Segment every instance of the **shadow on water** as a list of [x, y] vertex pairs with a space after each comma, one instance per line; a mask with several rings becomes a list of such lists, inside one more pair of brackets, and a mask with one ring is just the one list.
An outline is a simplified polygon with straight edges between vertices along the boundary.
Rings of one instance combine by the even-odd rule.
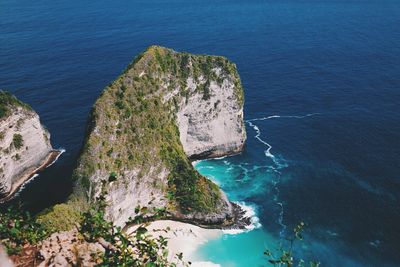
[[10, 207], [17, 207], [35, 214], [56, 204], [66, 201], [72, 192], [73, 186], [72, 175], [75, 164], [70, 162], [76, 162], [77, 158], [76, 156], [70, 154], [66, 150], [55, 163], [39, 173], [35, 178], [28, 181], [15, 195], [11, 200], [0, 205], [0, 210], [4, 210]]

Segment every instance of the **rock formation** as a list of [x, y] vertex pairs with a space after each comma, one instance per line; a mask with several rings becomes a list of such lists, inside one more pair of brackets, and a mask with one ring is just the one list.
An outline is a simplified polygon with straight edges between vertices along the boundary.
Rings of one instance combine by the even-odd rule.
[[173, 218], [193, 222], [204, 225], [230, 225], [234, 219], [234, 208], [220, 189], [208, 179], [202, 176], [193, 168], [190, 159], [200, 159], [230, 155], [241, 151], [246, 137], [243, 119], [243, 92], [236, 66], [224, 57], [179, 53], [169, 49], [156, 46], [152, 46], [134, 60], [121, 75], [105, 89], [94, 105], [89, 120], [86, 139], [74, 175], [76, 180], [75, 195], [93, 202], [102, 192], [106, 193], [107, 209], [107, 217], [118, 225], [124, 225], [128, 218], [135, 216], [135, 207], [144, 207], [165, 208]]
[[50, 142], [50, 136], [47, 130], [41, 124], [38, 115], [27, 105], [21, 102], [7, 92], [0, 91], [0, 200], [8, 197], [17, 190], [19, 186], [33, 175], [37, 169], [41, 168], [49, 161], [52, 156], [52, 148]]
[[73, 230], [60, 232], [58, 233], [54, 233], [40, 244], [39, 256], [42, 261], [38, 266], [79, 266], [92, 267], [99, 264], [98, 258], [104, 253], [105, 249], [101, 244], [97, 242], [89, 243], [80, 235], [76, 229]]
[[[187, 80], [187, 88], [184, 89], [189, 93], [187, 98], [179, 104], [177, 115], [177, 121], [179, 129], [181, 143], [187, 156], [191, 159], [201, 159], [225, 156], [237, 153], [242, 150], [246, 136], [246, 134], [243, 123], [243, 102], [241, 92], [235, 92], [241, 89], [240, 81], [234, 69], [230, 70], [232, 77], [224, 79], [224, 71], [223, 66], [214, 65], [210, 71], [215, 80], [206, 76], [202, 76], [195, 81], [191, 76]], [[195, 93], [199, 86], [204, 91]]]

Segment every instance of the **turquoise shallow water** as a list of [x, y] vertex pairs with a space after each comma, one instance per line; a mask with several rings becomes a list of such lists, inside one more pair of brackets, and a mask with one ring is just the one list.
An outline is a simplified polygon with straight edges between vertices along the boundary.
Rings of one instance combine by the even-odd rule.
[[[252, 215], [252, 224], [249, 230], [241, 231], [226, 231], [222, 237], [215, 240], [211, 240], [200, 248], [196, 256], [203, 261], [208, 261], [225, 266], [231, 267], [238, 266], [265, 266], [266, 262], [263, 252], [268, 248], [272, 249], [277, 247], [281, 242], [280, 237], [283, 233], [286, 227], [282, 222], [283, 214], [282, 204], [279, 200], [279, 184], [281, 177], [280, 169], [284, 168], [286, 164], [283, 160], [276, 158], [270, 151], [271, 146], [260, 138], [260, 132], [256, 125], [250, 121], [246, 123], [253, 129], [254, 137], [258, 142], [252, 143], [261, 149], [263, 160], [256, 161], [252, 160], [250, 156], [246, 154], [238, 156], [196, 162], [194, 165], [200, 173], [208, 177], [220, 186], [227, 194], [231, 201], [238, 203], [248, 211], [247, 213]], [[270, 198], [274, 203], [271, 211], [267, 211], [271, 216], [271, 220], [276, 220], [281, 228], [279, 236], [275, 236], [269, 232], [260, 222], [257, 216], [259, 207], [253, 202], [245, 200], [258, 195], [263, 195]]]
[[203, 260], [219, 264], [222, 266], [232, 267], [241, 266], [266, 266], [266, 260], [263, 256], [264, 248], [273, 246], [277, 240], [266, 231], [263, 229], [257, 229], [246, 233], [238, 234], [225, 234], [220, 238], [209, 242], [205, 245], [201, 247], [197, 254], [198, 257]]

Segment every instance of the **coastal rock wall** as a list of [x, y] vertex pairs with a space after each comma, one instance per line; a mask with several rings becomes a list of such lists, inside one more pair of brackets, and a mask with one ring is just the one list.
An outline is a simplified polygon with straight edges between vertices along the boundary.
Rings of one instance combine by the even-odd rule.
[[[0, 109], [5, 112], [0, 112], [0, 141], [0, 198], [7, 196], [15, 190], [21, 182], [22, 182], [38, 167], [47, 159], [52, 149], [50, 142], [50, 136], [47, 130], [41, 125], [39, 117], [35, 112], [28, 107], [17, 100], [12, 96], [0, 90], [0, 100], [4, 100], [0, 104]], [[12, 101], [5, 101], [6, 98]]]
[[164, 169], [159, 173], [156, 167], [151, 167], [149, 171], [142, 175], [140, 169], [128, 170], [124, 172], [125, 184], [122, 185], [116, 181], [109, 183], [107, 187], [107, 202], [112, 204], [108, 206], [108, 218], [117, 225], [122, 226], [129, 220], [129, 217], [134, 217], [134, 209], [137, 207], [155, 207], [159, 208], [168, 206], [168, 200], [165, 196], [168, 186], [168, 173], [166, 169]]
[[167, 48], [152, 46], [136, 58], [118, 78], [105, 89], [94, 105], [90, 115], [86, 139], [74, 175], [76, 180], [75, 195], [86, 198], [91, 202], [103, 193], [106, 193], [107, 217], [121, 227], [129, 217], [134, 217], [135, 207], [165, 208], [171, 217], [182, 220], [189, 220], [197, 223], [210, 225], [215, 224], [221, 225], [233, 223], [234, 209], [222, 191], [212, 182], [198, 173], [193, 167], [189, 158], [193, 159], [222, 156], [240, 152], [246, 138], [243, 120], [243, 92], [236, 66], [224, 57], [179, 53]]
[[[177, 114], [177, 119], [180, 135], [180, 139], [186, 154], [191, 159], [201, 159], [225, 156], [238, 153], [242, 150], [246, 137], [245, 128], [243, 124], [243, 104], [235, 98], [235, 89], [237, 77], [232, 76], [230, 79], [225, 79], [219, 84], [214, 81], [209, 82], [209, 94], [208, 99], [204, 99], [204, 95], [200, 94], [191, 94], [187, 101], [183, 101]], [[198, 83], [194, 82], [190, 77], [187, 82], [188, 86], [187, 90], [194, 92], [200, 86], [204, 86], [207, 82], [206, 78], [202, 77]], [[212, 70], [216, 76], [220, 75], [221, 71], [220, 67]]]

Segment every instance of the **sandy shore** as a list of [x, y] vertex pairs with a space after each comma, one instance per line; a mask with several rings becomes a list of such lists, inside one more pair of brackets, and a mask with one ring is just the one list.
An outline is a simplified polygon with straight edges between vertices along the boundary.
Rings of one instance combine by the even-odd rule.
[[[195, 253], [199, 246], [211, 240], [218, 238], [223, 234], [222, 230], [216, 229], [205, 229], [191, 224], [168, 220], [159, 220], [151, 223], [147, 228], [149, 232], [156, 236], [162, 236], [168, 238], [168, 247], [170, 256], [170, 260], [173, 260], [174, 256], [179, 253], [183, 253], [183, 258], [185, 262], [191, 261], [193, 266], [205, 266], [209, 267], [214, 266], [220, 266], [209, 262], [203, 262], [197, 257]], [[133, 232], [137, 227], [133, 226], [128, 228], [126, 232], [129, 234]], [[163, 229], [169, 229], [169, 231], [163, 231]]]
[[7, 202], [7, 201], [12, 199], [14, 196], [24, 184], [25, 183], [31, 179], [39, 172], [52, 165], [58, 158], [62, 153], [64, 151], [56, 150], [52, 150], [46, 158], [42, 160], [41, 164], [38, 167], [27, 170], [18, 180], [18, 181], [13, 184], [9, 194], [5, 197], [0, 199], [0, 203], [2, 203]]

